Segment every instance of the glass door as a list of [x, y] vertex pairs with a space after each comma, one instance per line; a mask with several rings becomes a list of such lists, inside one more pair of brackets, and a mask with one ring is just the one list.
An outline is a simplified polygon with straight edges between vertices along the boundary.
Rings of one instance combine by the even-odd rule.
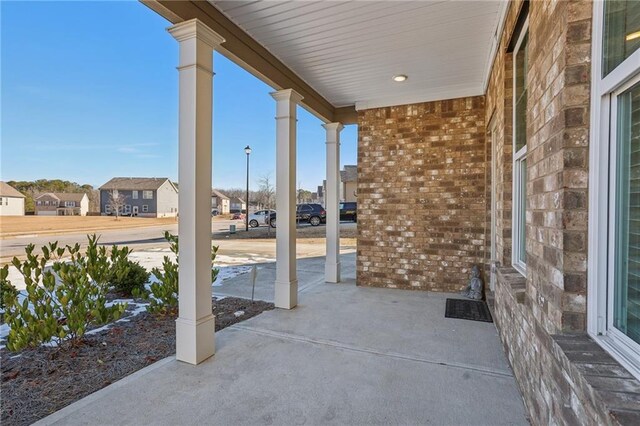
[[640, 343], [640, 83], [637, 78], [612, 96], [612, 130], [615, 150], [613, 167], [615, 171], [615, 186], [612, 190], [613, 198], [614, 237], [613, 242], [613, 285], [610, 292], [609, 320], [614, 329], [612, 334], [632, 347]]

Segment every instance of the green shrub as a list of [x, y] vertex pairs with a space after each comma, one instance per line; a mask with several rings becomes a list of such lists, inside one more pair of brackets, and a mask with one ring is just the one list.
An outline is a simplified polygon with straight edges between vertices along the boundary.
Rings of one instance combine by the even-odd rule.
[[17, 289], [12, 285], [8, 278], [8, 265], [4, 265], [0, 270], [0, 309], [3, 310], [5, 309], [7, 302], [5, 301], [10, 301], [12, 298], [17, 297], [18, 293]]
[[[33, 254], [34, 244], [26, 247], [27, 260], [21, 262], [18, 258], [14, 258], [12, 263], [24, 277], [26, 297], [21, 304], [16, 297], [8, 297], [5, 315], [6, 322], [11, 328], [7, 341], [7, 349], [15, 351], [53, 341], [61, 344], [66, 341], [76, 342], [83, 337], [88, 328], [116, 320], [122, 315], [126, 308], [126, 304], [115, 304], [107, 306], [106, 294], [108, 289], [108, 276], [111, 264], [105, 247], [99, 247], [97, 236], [88, 236], [88, 247], [85, 253], [81, 253], [79, 244], [62, 248], [57, 246], [57, 242], [42, 247], [42, 255]], [[70, 257], [69, 261], [59, 260], [66, 254]], [[53, 262], [50, 267], [46, 266], [49, 261]]]
[[119, 250], [115, 245], [112, 249], [111, 260], [111, 268], [108, 279], [109, 285], [117, 292], [127, 296], [134, 295], [134, 290], [138, 292], [143, 292], [145, 285], [149, 279], [149, 272], [137, 262], [129, 260], [128, 257], [131, 252], [126, 246]]
[[[153, 268], [151, 273], [158, 280], [150, 285], [149, 292], [136, 291], [134, 294], [139, 297], [143, 297], [149, 300], [148, 311], [153, 313], [162, 314], [172, 314], [176, 312], [178, 305], [179, 275], [178, 261], [179, 245], [178, 236], [165, 231], [164, 236], [169, 243], [170, 249], [177, 259], [174, 261], [168, 256], [164, 256], [162, 268]], [[215, 260], [218, 248], [217, 246], [212, 247], [211, 257], [212, 265]], [[214, 282], [219, 272], [217, 268], [212, 268], [211, 278], [211, 282]]]

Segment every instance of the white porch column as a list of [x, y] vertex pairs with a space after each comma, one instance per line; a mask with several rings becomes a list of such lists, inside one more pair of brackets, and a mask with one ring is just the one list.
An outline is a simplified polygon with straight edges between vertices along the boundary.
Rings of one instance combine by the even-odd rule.
[[340, 262], [339, 253], [340, 239], [339, 235], [340, 229], [339, 219], [340, 177], [340, 132], [343, 128], [343, 124], [335, 122], [322, 125], [326, 130], [326, 190], [325, 199], [326, 221], [326, 250], [325, 273], [325, 282], [336, 283], [340, 282]]
[[296, 267], [296, 141], [296, 105], [304, 98], [292, 89], [284, 89], [270, 94], [276, 101], [276, 202], [277, 220], [276, 243], [276, 276], [274, 305], [279, 308], [291, 309], [297, 305], [298, 285]]
[[194, 19], [177, 24], [167, 30], [179, 43], [179, 205], [179, 317], [176, 321], [176, 359], [196, 365], [215, 353], [214, 334], [214, 317], [212, 313], [211, 250], [211, 195], [212, 173], [212, 147], [213, 51], [225, 40], [198, 20]]

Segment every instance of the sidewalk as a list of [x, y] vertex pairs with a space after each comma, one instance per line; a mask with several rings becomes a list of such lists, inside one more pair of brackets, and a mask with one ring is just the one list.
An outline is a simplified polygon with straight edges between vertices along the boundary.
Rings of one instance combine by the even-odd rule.
[[[42, 420], [39, 424], [181, 424], [439, 424], [472, 425], [527, 424], [522, 399], [506, 360], [493, 324], [444, 318], [444, 300], [453, 295], [355, 287], [355, 254], [342, 255], [344, 283], [327, 285], [322, 278], [324, 257], [299, 260], [300, 304], [293, 311], [273, 310], [219, 332], [216, 338], [217, 352], [214, 357], [195, 367], [169, 359], [157, 363]], [[227, 281], [215, 290], [226, 295], [244, 295], [251, 285], [246, 274]], [[267, 299], [275, 270], [266, 263], [259, 271], [257, 293]]]

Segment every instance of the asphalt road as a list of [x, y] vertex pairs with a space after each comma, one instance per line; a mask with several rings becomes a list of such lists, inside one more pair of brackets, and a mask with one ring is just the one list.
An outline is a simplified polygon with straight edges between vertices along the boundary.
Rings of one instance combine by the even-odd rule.
[[[122, 229], [95, 231], [100, 237], [99, 243], [103, 245], [125, 245], [137, 249], [161, 247], [168, 246], [163, 236], [166, 230], [176, 235], [178, 228], [177, 224], [150, 227]], [[0, 262], [5, 263], [15, 256], [23, 255], [25, 247], [29, 244], [34, 244], [37, 248], [57, 240], [63, 246], [79, 243], [84, 245], [87, 240], [85, 231], [76, 233], [31, 235], [0, 240]], [[241, 221], [223, 220], [212, 221], [212, 233], [228, 231], [229, 225], [234, 224], [239, 228], [244, 225]]]
[[[156, 248], [168, 246], [163, 236], [165, 230], [176, 235], [178, 228], [177, 224], [150, 227], [95, 231], [100, 237], [99, 244], [126, 246], [135, 250]], [[32, 235], [0, 240], [0, 264], [8, 263], [15, 256], [23, 256], [25, 247], [29, 244], [34, 244], [37, 248], [57, 240], [60, 246], [79, 244], [83, 245], [87, 243], [86, 232], [75, 233]], [[212, 234], [219, 234], [219, 241], [224, 242], [220, 247], [223, 252], [237, 249], [236, 245], [240, 244], [244, 247], [249, 240], [239, 240], [234, 243], [223, 240], [231, 224], [235, 224], [239, 232], [244, 229], [244, 222], [237, 220], [213, 220], [212, 225]], [[258, 244], [254, 240], [252, 244], [256, 252], [262, 249], [267, 253], [275, 250], [275, 241]], [[355, 222], [342, 225], [356, 227]]]

